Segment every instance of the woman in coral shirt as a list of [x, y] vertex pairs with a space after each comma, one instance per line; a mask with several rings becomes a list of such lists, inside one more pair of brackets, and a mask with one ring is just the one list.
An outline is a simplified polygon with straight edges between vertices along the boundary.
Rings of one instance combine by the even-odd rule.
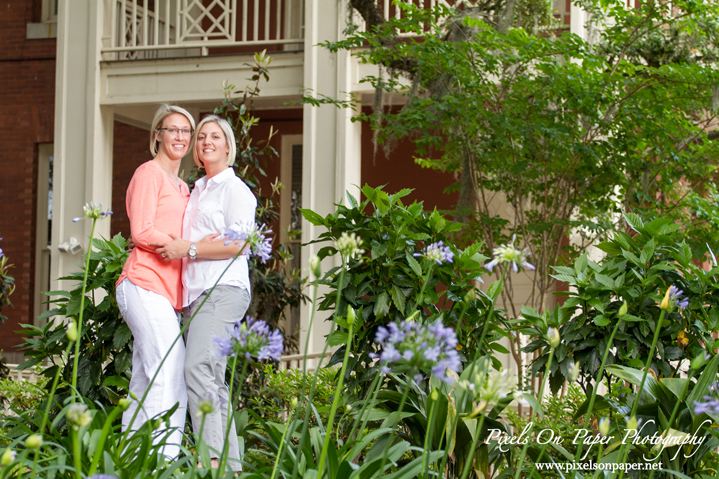
[[[190, 150], [195, 123], [192, 116], [184, 109], [176, 106], [162, 105], [156, 113], [151, 130], [150, 149], [155, 158], [137, 168], [127, 189], [126, 204], [131, 230], [131, 237], [136, 246], [131, 252], [117, 284], [117, 301], [121, 313], [133, 334], [132, 378], [128, 389], [140, 398], [144, 395], [155, 373], [159, 370], [141, 408], [134, 402], [123, 414], [123, 431], [128, 428], [137, 429], [148, 420], [179, 405], [170, 418], [170, 434], [166, 431], [158, 432], [155, 438], [156, 442], [166, 435], [163, 454], [169, 458], [178, 456], [185, 422], [187, 397], [184, 374], [185, 346], [181, 340], [176, 341], [181, 329], [177, 312], [182, 308], [182, 262], [165, 260], [149, 243], [167, 242], [182, 232], [184, 212], [190, 196], [188, 186], [178, 175], [181, 160]], [[165, 363], [159, 366], [166, 355]]]

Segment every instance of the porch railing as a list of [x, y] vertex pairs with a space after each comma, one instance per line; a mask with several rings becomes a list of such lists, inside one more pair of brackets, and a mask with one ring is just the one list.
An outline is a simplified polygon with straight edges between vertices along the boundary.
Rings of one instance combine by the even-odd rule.
[[107, 0], [110, 9], [105, 13], [111, 18], [107, 19], [103, 55], [114, 54], [115, 59], [131, 59], [184, 56], [188, 54], [207, 56], [212, 48], [272, 45], [302, 44], [304, 36], [304, 0]]

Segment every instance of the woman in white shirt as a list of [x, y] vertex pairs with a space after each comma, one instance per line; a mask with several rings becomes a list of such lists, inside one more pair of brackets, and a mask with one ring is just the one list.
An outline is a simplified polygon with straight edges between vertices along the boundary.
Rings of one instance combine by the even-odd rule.
[[[217, 407], [230, 401], [228, 388], [225, 382], [226, 358], [216, 354], [215, 337], [229, 336], [228, 330], [245, 315], [250, 303], [250, 285], [247, 255], [242, 255], [232, 262], [242, 246], [234, 243], [227, 245], [218, 236], [235, 223], [246, 224], [255, 220], [256, 198], [242, 180], [236, 176], [232, 166], [236, 156], [235, 138], [231, 127], [227, 121], [215, 115], [204, 117], [197, 127], [193, 151], [195, 163], [206, 171], [206, 176], [197, 180], [185, 211], [182, 238], [173, 236], [173, 241], [159, 246], [156, 252], [164, 255], [167, 261], [182, 258], [183, 266], [184, 317], [186, 321], [196, 313], [186, 332], [185, 378], [188, 392], [188, 404], [195, 433], [199, 434], [202, 421], [198, 403], [204, 398], [213, 402], [215, 411], [205, 415], [202, 437], [210, 449], [213, 468], [218, 466], [218, 457], [222, 453], [227, 422], [227, 407]], [[234, 470], [241, 470], [238, 443], [233, 424], [229, 436], [228, 466]], [[219, 278], [219, 282], [203, 306], [198, 308]]]

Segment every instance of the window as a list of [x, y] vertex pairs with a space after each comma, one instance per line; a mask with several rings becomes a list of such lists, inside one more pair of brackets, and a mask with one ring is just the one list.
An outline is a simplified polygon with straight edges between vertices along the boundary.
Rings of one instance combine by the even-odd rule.
[[37, 206], [36, 211], [37, 222], [36, 226], [35, 259], [34, 304], [34, 319], [48, 309], [47, 304], [43, 304], [48, 298], [43, 293], [50, 290], [50, 259], [52, 227], [53, 189], [53, 144], [40, 144], [38, 150]]
[[[281, 242], [286, 242], [294, 255], [289, 267], [301, 271], [303, 263], [301, 256], [301, 239], [299, 235], [290, 237], [287, 232], [293, 231], [300, 232], [302, 225], [302, 216], [299, 210], [302, 206], [302, 135], [283, 135], [281, 143], [281, 182], [286, 187], [281, 190], [280, 209]], [[300, 325], [300, 308], [292, 308], [286, 316], [288, 320], [284, 327], [286, 333], [299, 339]]]

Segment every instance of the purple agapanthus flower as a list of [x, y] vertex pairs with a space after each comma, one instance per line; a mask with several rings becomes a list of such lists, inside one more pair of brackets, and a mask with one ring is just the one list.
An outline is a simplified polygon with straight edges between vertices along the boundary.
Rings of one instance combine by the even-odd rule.
[[453, 382], [453, 378], [446, 375], [447, 369], [457, 372], [461, 365], [457, 350], [457, 338], [454, 330], [443, 325], [439, 319], [429, 324], [422, 324], [409, 320], [389, 323], [386, 327], [379, 327], [376, 333], [375, 340], [382, 348], [381, 354], [373, 356], [380, 359], [383, 373], [391, 372], [391, 365], [408, 365], [413, 376], [418, 383], [422, 378], [421, 371], [430, 372], [442, 381], [449, 383]]
[[[0, 257], [4, 256], [3, 255], [3, 251], [0, 247]], [[0, 238], [0, 240], [1, 242], [3, 238]]]
[[283, 340], [282, 335], [278, 329], [271, 330], [268, 324], [264, 321], [247, 316], [245, 321], [236, 321], [234, 327], [229, 331], [230, 337], [215, 337], [215, 342], [218, 348], [217, 353], [222, 356], [243, 357], [250, 362], [253, 358], [259, 361], [270, 359], [279, 361], [283, 351]]
[[88, 479], [117, 479], [117, 477], [109, 475], [103, 474], [96, 474], [92, 476]]
[[414, 253], [413, 257], [423, 257], [428, 260], [434, 261], [440, 266], [443, 262], [452, 263], [454, 254], [451, 250], [449, 246], [444, 246], [442, 240], [427, 246], [422, 253]]
[[681, 310], [685, 309], [689, 304], [689, 300], [684, 296], [684, 292], [676, 287], [677, 286], [671, 285], [669, 293], [669, 299], [670, 303], [672, 303]]
[[250, 247], [250, 254], [259, 258], [264, 263], [269, 260], [272, 252], [272, 239], [266, 235], [273, 232], [265, 227], [267, 225], [258, 226], [255, 222], [237, 222], [229, 227], [223, 235], [226, 239], [225, 244], [228, 245], [233, 242], [241, 241], [247, 243]]
[[702, 414], [704, 413], [719, 414], [719, 382], [715, 382], [708, 390], [709, 394], [702, 397], [702, 399], [695, 402], [695, 407], [694, 411], [696, 415]]

